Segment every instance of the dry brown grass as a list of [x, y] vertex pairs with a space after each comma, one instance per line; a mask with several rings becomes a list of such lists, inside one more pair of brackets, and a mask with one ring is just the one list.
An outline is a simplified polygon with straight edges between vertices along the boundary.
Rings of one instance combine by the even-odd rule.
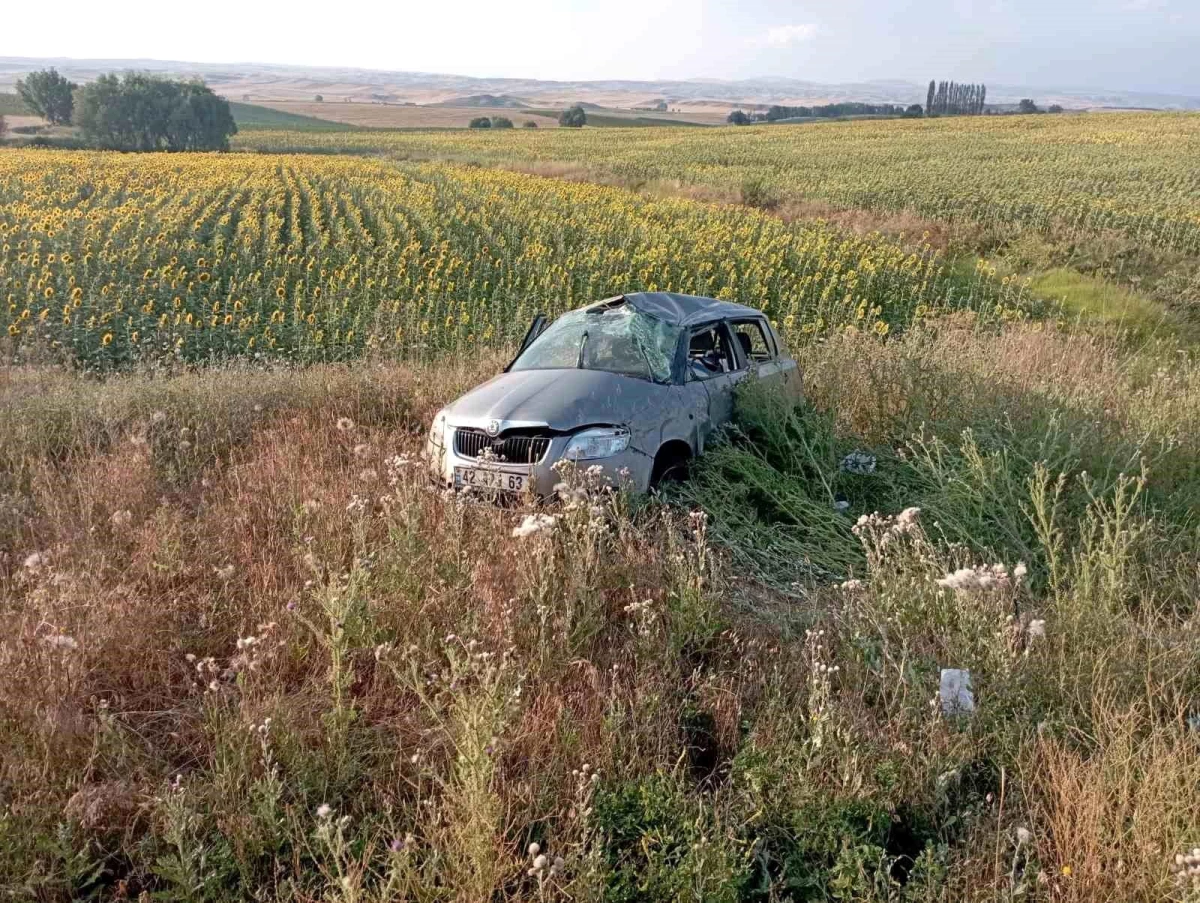
[[[764, 875], [785, 873], [880, 902], [906, 892], [923, 899], [1162, 900], [1171, 890], [1170, 857], [1197, 842], [1194, 797], [1200, 762], [1188, 727], [1200, 665], [1194, 614], [1177, 606], [1200, 588], [1185, 540], [1163, 541], [1140, 520], [1068, 555], [1058, 593], [1038, 584], [986, 599], [948, 597], [931, 582], [964, 553], [940, 546], [933, 529], [878, 548], [861, 592], [820, 586], [801, 596], [739, 576], [686, 512], [614, 497], [544, 510], [561, 516], [552, 532], [518, 540], [510, 530], [530, 509], [468, 503], [429, 489], [417, 458], [427, 423], [442, 402], [497, 368], [497, 359], [444, 365], [363, 364], [292, 371], [214, 371], [92, 380], [45, 369], [4, 370], [0, 398], [7, 428], [0, 438], [0, 724], [0, 885], [9, 895], [50, 900], [157, 892], [167, 899], [238, 899], [255, 892], [279, 899], [600, 899], [637, 879], [640, 899], [747, 900]], [[949, 433], [1011, 412], [1026, 435], [1046, 424], [1017, 408], [1054, 404], [1072, 431], [1088, 418], [1112, 421], [1093, 441], [1190, 424], [1200, 393], [1185, 367], [1157, 376], [1114, 344], [1022, 326], [997, 334], [958, 322], [887, 344], [852, 335], [805, 351], [813, 397], [851, 429], [891, 442], [921, 420]], [[941, 718], [929, 704], [940, 665], [969, 664], [977, 675], [980, 716], [969, 725]], [[1044, 641], [1015, 642], [1011, 595], [1047, 625]], [[566, 861], [561, 871], [531, 875], [530, 841]]]
[[[1144, 898], [1147, 888], [1158, 888], [1165, 900], [1175, 889], [1170, 878], [1173, 855], [1179, 851], [1163, 844], [1164, 837], [1193, 835], [1198, 826], [1196, 788], [1200, 786], [1200, 748], [1194, 743], [1180, 743], [1174, 731], [1165, 728], [1146, 704], [1126, 711], [1105, 709], [1097, 713], [1095, 737], [1040, 738], [1033, 743], [1025, 777], [1033, 792], [1038, 820], [1050, 830], [1037, 849], [1053, 879], [1056, 899], [1067, 901], [1118, 901]], [[1173, 688], [1160, 681], [1151, 694], [1168, 699]], [[1170, 719], [1181, 726], [1185, 722], [1186, 704]]]

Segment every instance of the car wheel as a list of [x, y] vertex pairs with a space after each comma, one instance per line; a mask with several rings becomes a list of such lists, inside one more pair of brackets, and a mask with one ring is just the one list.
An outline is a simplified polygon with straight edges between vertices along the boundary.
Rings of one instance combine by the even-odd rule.
[[683, 442], [674, 442], [662, 447], [656, 456], [650, 480], [650, 488], [655, 488], [664, 483], [675, 482], [680, 482], [688, 478], [692, 457], [691, 450]]

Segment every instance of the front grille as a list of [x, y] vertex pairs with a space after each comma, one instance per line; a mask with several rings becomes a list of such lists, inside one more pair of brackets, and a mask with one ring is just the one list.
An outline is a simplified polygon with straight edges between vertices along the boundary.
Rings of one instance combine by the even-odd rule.
[[511, 435], [492, 438], [482, 430], [470, 428], [455, 428], [454, 447], [456, 454], [469, 458], [478, 458], [488, 448], [496, 459], [511, 463], [528, 464], [538, 463], [547, 453], [551, 441], [549, 436], [525, 435]]

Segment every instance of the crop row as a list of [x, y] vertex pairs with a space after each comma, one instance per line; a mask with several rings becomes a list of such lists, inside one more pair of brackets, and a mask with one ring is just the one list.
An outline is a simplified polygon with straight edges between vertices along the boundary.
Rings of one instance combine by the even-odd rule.
[[279, 131], [243, 133], [235, 142], [243, 148], [386, 154], [521, 165], [569, 162], [629, 181], [680, 181], [736, 193], [750, 180], [782, 198], [816, 200], [842, 207], [915, 212], [927, 218], [1084, 235], [1117, 232], [1143, 247], [1200, 253], [1200, 114], [1101, 114], [1055, 116], [971, 117], [913, 121], [897, 120], [710, 129], [647, 128], [614, 133], [608, 130], [521, 130], [499, 133], [447, 131], [365, 131], [323, 134]]
[[7, 341], [18, 350], [48, 346], [84, 364], [110, 366], [168, 357], [197, 361], [236, 356], [286, 357], [301, 361], [346, 359], [373, 352], [399, 356], [508, 344], [521, 335], [534, 312], [557, 313], [585, 302], [629, 290], [670, 290], [720, 296], [760, 307], [794, 340], [847, 324], [884, 333], [938, 308], [969, 305], [1008, 313], [1022, 303], [1022, 290], [977, 273], [975, 279], [952, 283], [933, 249], [907, 250], [878, 238], [850, 236], [821, 225], [793, 226], [750, 210], [678, 200], [649, 200], [619, 189], [446, 164], [394, 165], [345, 157], [241, 155], [143, 155], [22, 151], [0, 155], [0, 288]]

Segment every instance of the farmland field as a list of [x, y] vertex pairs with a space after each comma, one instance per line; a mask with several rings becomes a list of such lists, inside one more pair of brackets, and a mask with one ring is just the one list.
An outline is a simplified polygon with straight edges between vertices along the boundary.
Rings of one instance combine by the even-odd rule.
[[[129, 154], [0, 148], [0, 900], [270, 903], [692, 903], [1196, 903], [1200, 898], [1200, 317], [1200, 116], [1130, 115], [837, 123], [759, 128], [410, 132], [335, 130], [283, 113], [242, 109], [273, 129], [242, 131], [233, 154]], [[634, 288], [714, 294], [761, 307], [783, 332], [805, 378], [799, 407], [742, 384], [733, 421], [677, 483], [650, 497], [608, 491], [585, 467], [564, 468], [557, 500], [498, 504], [432, 486], [421, 455], [436, 412], [502, 367], [530, 319]]]
[[1019, 286], [978, 271], [968, 281], [950, 279], [938, 253], [927, 247], [908, 250], [883, 240], [844, 235], [821, 225], [788, 225], [757, 211], [677, 200], [651, 201], [614, 189], [483, 169], [434, 164], [399, 166], [355, 159], [264, 155], [135, 157], [110, 154], [48, 154], [29, 151], [0, 156], [0, 296], [7, 299], [2, 325], [16, 347], [53, 349], [79, 362], [106, 366], [173, 357], [193, 361], [248, 356], [310, 361], [347, 359], [375, 351], [401, 357], [480, 347], [502, 347], [520, 337], [534, 312], [557, 313], [586, 301], [637, 288], [730, 296], [768, 311], [788, 337], [797, 338], [847, 324], [882, 334], [947, 307], [971, 307], [1013, 316], [1024, 302]]
[[[534, 121], [539, 128], [558, 129], [558, 116], [569, 103], [560, 106], [516, 107], [459, 106], [453, 104], [350, 102], [328, 99], [321, 102], [265, 99], [252, 104], [240, 104], [236, 106], [274, 110], [288, 116], [373, 129], [464, 129], [478, 116], [507, 116], [518, 128], [528, 121]], [[607, 127], [634, 126], [688, 126], [721, 124], [725, 114], [709, 111], [678, 113], [621, 109], [600, 108], [588, 111], [589, 125]], [[307, 129], [303, 121], [255, 124], [251, 121], [245, 127], [273, 129], [290, 128]]]
[[750, 179], [758, 179], [784, 197], [825, 201], [839, 206], [913, 211], [935, 220], [963, 220], [990, 226], [1064, 230], [1076, 236], [1114, 230], [1145, 246], [1200, 253], [1200, 114], [1106, 114], [1041, 117], [984, 117], [922, 121], [875, 121], [677, 131], [644, 128], [618, 136], [602, 131], [496, 134], [381, 133], [355, 132], [333, 135], [250, 131], [236, 137], [237, 146], [276, 151], [310, 150], [453, 158], [495, 164], [573, 163], [634, 182], [676, 180], [735, 194]]

